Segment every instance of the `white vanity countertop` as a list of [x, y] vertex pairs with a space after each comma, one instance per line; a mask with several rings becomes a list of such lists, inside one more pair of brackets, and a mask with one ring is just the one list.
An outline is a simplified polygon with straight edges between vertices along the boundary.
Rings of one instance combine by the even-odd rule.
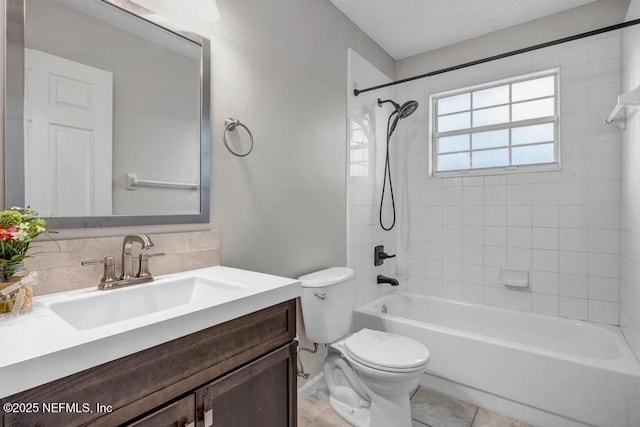
[[[156, 277], [155, 281], [126, 288], [104, 291], [97, 290], [97, 284], [89, 288], [53, 294], [35, 298], [32, 311], [20, 316], [0, 316], [0, 399], [31, 388], [178, 338], [300, 296], [301, 288], [298, 280], [220, 266], [195, 270]], [[93, 297], [97, 293], [118, 292], [135, 287], [153, 287], [165, 281], [195, 276], [238, 285], [240, 289], [219, 298], [199, 298], [196, 303], [182, 305], [132, 318], [83, 330], [77, 329], [57, 315], [49, 306], [57, 302], [80, 298]]]

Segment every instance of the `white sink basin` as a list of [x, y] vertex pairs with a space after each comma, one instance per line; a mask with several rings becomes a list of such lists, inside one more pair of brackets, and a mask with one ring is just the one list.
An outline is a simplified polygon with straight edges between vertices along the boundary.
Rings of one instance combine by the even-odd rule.
[[118, 289], [90, 292], [67, 300], [52, 302], [49, 306], [51, 310], [65, 321], [78, 330], [86, 330], [166, 310], [189, 305], [198, 305], [224, 302], [234, 297], [239, 292], [245, 290], [247, 286], [234, 283], [227, 283], [199, 276], [160, 279], [149, 283], [133, 285]]

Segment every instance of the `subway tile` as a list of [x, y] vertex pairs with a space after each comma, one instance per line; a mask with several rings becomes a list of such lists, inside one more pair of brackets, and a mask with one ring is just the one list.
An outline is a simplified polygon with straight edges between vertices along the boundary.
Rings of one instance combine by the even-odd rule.
[[559, 198], [558, 203], [561, 205], [586, 205], [589, 199], [588, 186], [583, 182], [563, 182], [558, 184], [558, 196]]
[[483, 283], [483, 273], [484, 267], [481, 265], [472, 265], [465, 263], [462, 267], [462, 279], [463, 283], [482, 285]]
[[560, 273], [584, 275], [589, 273], [589, 254], [585, 252], [564, 251], [562, 249], [559, 253], [559, 271]]
[[534, 293], [557, 295], [559, 294], [559, 274], [555, 272], [551, 272], [532, 270], [530, 274], [531, 287]]
[[611, 302], [618, 303], [619, 299], [619, 290], [620, 284], [618, 279], [592, 276], [589, 276], [589, 298], [592, 300]]
[[505, 308], [507, 304], [507, 300], [506, 289], [502, 288], [490, 287], [485, 287], [483, 290], [483, 303], [489, 305], [498, 307]]
[[532, 201], [532, 184], [522, 184], [520, 185], [507, 185], [507, 205], [530, 205]]
[[501, 266], [490, 266], [485, 263], [483, 270], [483, 284], [487, 287], [503, 287], [500, 280], [501, 272]]
[[507, 206], [507, 225], [511, 227], [530, 227], [532, 220], [532, 210], [530, 206]]
[[505, 266], [507, 260], [506, 249], [505, 247], [489, 246], [484, 246], [484, 261], [485, 265], [494, 266]]
[[559, 54], [560, 62], [563, 68], [563, 72], [571, 67], [575, 67], [578, 69], [584, 69], [589, 60], [589, 52], [587, 42], [575, 45], [568, 45], [564, 44], [559, 46]]
[[592, 63], [613, 58], [620, 57], [621, 53], [620, 35], [615, 35], [615, 36], [607, 37], [601, 39], [590, 41], [588, 47], [589, 63]]
[[583, 205], [567, 205], [559, 207], [559, 227], [564, 228], [588, 228], [590, 223], [590, 207]]
[[588, 276], [584, 275], [569, 274], [559, 273], [559, 295], [562, 296], [588, 299], [589, 280]]
[[507, 185], [492, 185], [484, 187], [484, 205], [505, 205], [507, 202]]
[[532, 311], [536, 313], [554, 316], [558, 316], [559, 310], [559, 300], [557, 296], [545, 294], [533, 293], [532, 296]]
[[462, 240], [463, 244], [468, 245], [482, 245], [484, 242], [483, 236], [484, 232], [484, 228], [480, 225], [463, 225], [462, 230]]
[[565, 251], [587, 251], [589, 246], [589, 230], [587, 229], [576, 228], [572, 229], [566, 228], [561, 228], [559, 231], [559, 249]]
[[620, 181], [594, 181], [589, 184], [589, 205], [616, 205], [620, 204]]
[[507, 228], [504, 226], [489, 226], [485, 225], [483, 228], [484, 232], [484, 244], [488, 246], [507, 246]]
[[507, 211], [506, 206], [484, 206], [484, 226], [507, 226]]
[[481, 285], [470, 283], [462, 283], [462, 300], [469, 302], [478, 303], [483, 303], [483, 288]]
[[531, 262], [532, 254], [531, 249], [519, 248], [508, 248], [507, 253], [506, 267], [521, 270], [528, 270], [531, 268], [532, 260]]
[[455, 299], [460, 300], [462, 297], [462, 284], [459, 279], [455, 279], [451, 281], [443, 280], [442, 283], [442, 296], [445, 298]]
[[442, 243], [458, 244], [462, 243], [462, 225], [444, 225], [442, 228]]
[[618, 230], [589, 229], [589, 251], [592, 252], [609, 253], [616, 254], [620, 252], [620, 234]]
[[559, 207], [552, 205], [533, 205], [532, 208], [532, 227], [558, 227], [559, 223]]
[[482, 245], [463, 245], [462, 250], [462, 260], [465, 264], [469, 264], [482, 265], [484, 261], [484, 250]]
[[437, 278], [430, 278], [426, 277], [424, 281], [424, 290], [427, 295], [438, 296], [438, 297], [442, 296], [442, 280]]
[[456, 244], [444, 243], [442, 249], [443, 261], [446, 263], [462, 263], [462, 247], [460, 244]]
[[532, 305], [532, 294], [526, 290], [519, 290], [507, 289], [506, 298], [507, 308], [511, 309], [520, 310], [531, 311]]
[[460, 263], [450, 262], [442, 262], [442, 277], [443, 281], [461, 282], [462, 270], [462, 266]]
[[534, 206], [547, 205], [558, 205], [558, 187], [556, 183], [533, 183], [532, 186], [532, 203]]
[[551, 272], [559, 272], [559, 252], [554, 250], [545, 250], [533, 249], [532, 252], [532, 269], [540, 271]]
[[571, 319], [580, 320], [588, 320], [588, 300], [561, 296], [559, 299], [559, 315], [562, 317], [566, 317]]
[[481, 226], [484, 222], [484, 210], [483, 206], [479, 205], [480, 206], [462, 206], [462, 224], [469, 225], [477, 225]]
[[597, 301], [590, 300], [588, 303], [588, 320], [590, 321], [612, 325], [619, 325], [619, 307], [617, 303]]
[[484, 202], [484, 188], [481, 186], [463, 186], [463, 194], [462, 201], [463, 205], [482, 205]]
[[559, 230], [556, 228], [548, 228], [534, 227], [531, 232], [532, 238], [531, 247], [534, 249], [544, 249], [557, 250], [559, 247]]
[[532, 231], [531, 227], [507, 227], [507, 246], [511, 248], [532, 248]]
[[590, 275], [613, 278], [619, 278], [619, 257], [615, 254], [593, 253], [589, 253], [589, 261], [588, 270]]
[[442, 218], [442, 223], [446, 225], [462, 224], [462, 207], [458, 205], [459, 206], [444, 206], [442, 211], [443, 215]]
[[462, 187], [457, 186], [455, 187], [447, 187], [443, 188], [442, 197], [442, 202], [443, 206], [458, 206], [462, 204]]

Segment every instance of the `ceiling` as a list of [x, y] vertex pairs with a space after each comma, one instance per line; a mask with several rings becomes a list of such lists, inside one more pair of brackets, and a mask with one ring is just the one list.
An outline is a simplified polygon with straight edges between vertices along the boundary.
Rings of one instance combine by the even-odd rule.
[[376, 42], [396, 60], [401, 59], [479, 36], [596, 1], [594, 0], [410, 0], [329, 0], [353, 22]]

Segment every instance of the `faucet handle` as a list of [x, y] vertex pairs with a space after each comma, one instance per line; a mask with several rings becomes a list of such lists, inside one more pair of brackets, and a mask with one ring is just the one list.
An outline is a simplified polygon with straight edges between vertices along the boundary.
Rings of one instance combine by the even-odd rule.
[[[110, 284], [110, 283], [118, 281], [115, 271], [115, 259], [111, 256], [107, 256], [102, 259], [82, 260], [80, 264], [84, 266], [86, 265], [103, 264], [104, 266], [103, 276], [100, 281], [101, 285]], [[102, 285], [100, 288], [102, 289]]]
[[151, 274], [149, 270], [149, 263], [148, 261], [150, 257], [162, 256], [166, 254], [162, 252], [154, 253], [149, 254], [145, 252], [141, 252], [138, 258], [139, 258], [138, 271], [135, 277], [151, 277]]

